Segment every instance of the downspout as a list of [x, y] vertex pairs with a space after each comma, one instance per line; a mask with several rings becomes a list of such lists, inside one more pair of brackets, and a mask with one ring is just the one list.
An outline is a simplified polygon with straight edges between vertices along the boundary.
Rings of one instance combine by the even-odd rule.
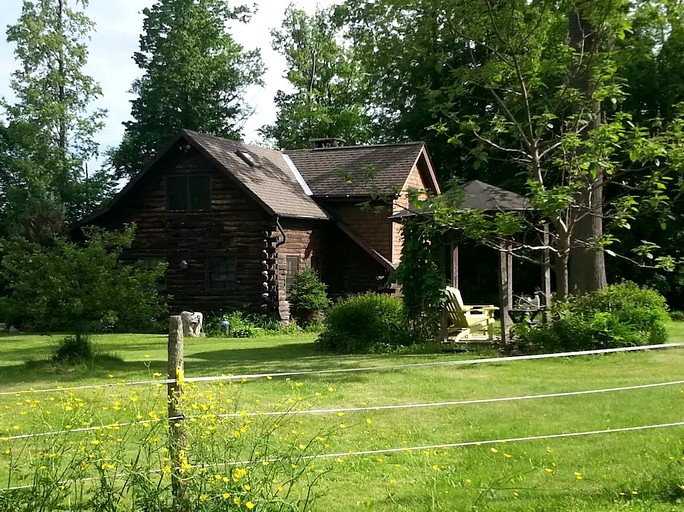
[[277, 249], [285, 243], [287, 242], [287, 237], [286, 233], [282, 227], [279, 220], [279, 216], [277, 214], [275, 218], [276, 222], [276, 226], [278, 230], [279, 230], [283, 237], [282, 241], [280, 241], [275, 245], [276, 251], [276, 256], [277, 254]]
[[[278, 253], [278, 248], [287, 242], [288, 238], [286, 233], [280, 223], [280, 219], [278, 215], [275, 216], [276, 225], [277, 229], [282, 235], [282, 240], [275, 244], [275, 251], [274, 255], [276, 263], [276, 267], [277, 269]], [[276, 272], [276, 286], [277, 308], [278, 316], [280, 316], [280, 291], [278, 288], [278, 284], [279, 280], [277, 270]], [[281, 323], [283, 320], [281, 317]]]

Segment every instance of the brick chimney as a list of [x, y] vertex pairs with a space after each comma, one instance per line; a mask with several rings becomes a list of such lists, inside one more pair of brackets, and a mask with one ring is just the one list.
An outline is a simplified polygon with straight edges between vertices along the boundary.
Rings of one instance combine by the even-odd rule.
[[310, 139], [311, 148], [314, 149], [331, 148], [344, 146], [346, 141], [341, 138], [319, 138], [315, 139]]

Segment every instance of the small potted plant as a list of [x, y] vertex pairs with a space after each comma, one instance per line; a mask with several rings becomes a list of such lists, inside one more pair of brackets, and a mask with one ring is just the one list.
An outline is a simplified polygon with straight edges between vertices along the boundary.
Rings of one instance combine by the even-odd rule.
[[326, 293], [326, 285], [321, 282], [316, 271], [310, 268], [308, 268], [297, 274], [294, 278], [288, 293], [288, 298], [291, 314], [297, 323], [304, 326], [317, 323], [320, 321], [321, 312], [329, 306], [329, 300]]

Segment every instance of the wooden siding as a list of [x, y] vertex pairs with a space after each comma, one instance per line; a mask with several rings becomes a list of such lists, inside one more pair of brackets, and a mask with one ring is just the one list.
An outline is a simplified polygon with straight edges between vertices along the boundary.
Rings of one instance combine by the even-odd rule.
[[[404, 211], [409, 205], [409, 190], [423, 190], [427, 188], [429, 181], [424, 178], [427, 172], [427, 168], [421, 168], [425, 165], [421, 160], [411, 171], [399, 197], [394, 201], [393, 208], [393, 213], [398, 213]], [[394, 265], [400, 264], [403, 245], [403, 226], [399, 223], [392, 223], [392, 253], [390, 259]]]
[[353, 232], [391, 262], [392, 254], [392, 238], [393, 226], [389, 219], [392, 210], [389, 205], [378, 203], [373, 203], [369, 205], [360, 205], [358, 201], [350, 202], [330, 202], [323, 204], [325, 208], [332, 214], [333, 218], [342, 222], [351, 228]]
[[[387, 277], [387, 270], [361, 247], [334, 225], [335, 221], [280, 219], [285, 236], [277, 229], [276, 221], [261, 205], [230, 177], [215, 167], [197, 151], [172, 148], [109, 210], [98, 217], [92, 223], [115, 230], [130, 222], [138, 226], [132, 248], [123, 255], [128, 260], [151, 258], [165, 260], [168, 264], [165, 283], [171, 311], [195, 310], [207, 313], [244, 308], [277, 313], [283, 321], [289, 319], [286, 286], [288, 256], [300, 257], [299, 270], [314, 266], [327, 286], [331, 297], [370, 291], [379, 291]], [[367, 244], [395, 264], [400, 262], [402, 242], [400, 225], [391, 223], [388, 217], [408, 204], [407, 189], [424, 187], [425, 171], [422, 160], [410, 173], [402, 194], [391, 206], [378, 203], [367, 209], [361, 207], [356, 200], [320, 200], [334, 219], [346, 225]], [[192, 175], [210, 176], [211, 205], [208, 211], [188, 212], [168, 211], [165, 185], [167, 177]], [[208, 259], [223, 256], [231, 259], [231, 276], [234, 261], [236, 279], [234, 285], [225, 290], [213, 290], [208, 285]], [[268, 303], [263, 296], [264, 292], [271, 295]], [[181, 268], [181, 261], [187, 262], [187, 268]]]
[[286, 286], [287, 270], [287, 256], [296, 256], [300, 258], [299, 265], [299, 271], [312, 267], [319, 271], [319, 267], [322, 256], [322, 232], [325, 222], [288, 219], [282, 221], [282, 226], [286, 236], [284, 242], [277, 248], [277, 266], [278, 270], [277, 277], [277, 312], [281, 320], [286, 321], [290, 318], [289, 304], [287, 300]]
[[[156, 258], [167, 260], [166, 288], [170, 296], [169, 304], [173, 313], [186, 309], [207, 312], [249, 307], [258, 308], [262, 301], [262, 270], [264, 231], [273, 228], [274, 220], [236, 184], [222, 172], [216, 169], [197, 152], [191, 149], [187, 154], [178, 149], [172, 149], [144, 176], [138, 184], [109, 211], [96, 219], [95, 223], [114, 230], [126, 223], [135, 223], [137, 227], [135, 239], [131, 249], [123, 256], [127, 259]], [[166, 209], [165, 176], [207, 173], [211, 178], [211, 207], [209, 211], [195, 212], [173, 212]], [[237, 281], [233, 289], [221, 290], [208, 290], [206, 259], [217, 256], [235, 257], [237, 269]], [[180, 269], [183, 259], [188, 264], [186, 269]]]
[[357, 244], [343, 233], [335, 225], [329, 225], [323, 234], [324, 248], [324, 256], [320, 270], [322, 279], [328, 286], [328, 292], [331, 297], [336, 297], [371, 291], [380, 291], [383, 280], [387, 275], [387, 270]]

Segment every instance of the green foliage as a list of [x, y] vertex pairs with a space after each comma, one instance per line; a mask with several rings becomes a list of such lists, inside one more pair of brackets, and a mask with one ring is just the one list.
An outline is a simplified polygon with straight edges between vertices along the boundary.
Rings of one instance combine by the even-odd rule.
[[[304, 512], [313, 509], [313, 488], [327, 469], [318, 467], [313, 477], [314, 462], [327, 447], [324, 442], [344, 428], [326, 426], [325, 431], [299, 413], [310, 406], [322, 407], [322, 400], [304, 400], [295, 388], [277, 391], [279, 406], [265, 409], [278, 415], [277, 422], [268, 416], [243, 418], [238, 411], [246, 411], [255, 401], [245, 399], [239, 386], [204, 385], [200, 387], [185, 382], [178, 399], [189, 413], [182, 427], [182, 442], [177, 429], [168, 429], [166, 400], [154, 400], [155, 385], [125, 394], [116, 389], [82, 394], [68, 386], [40, 407], [27, 408], [22, 414], [21, 431], [27, 435], [20, 442], [5, 446], [0, 454], [3, 489], [0, 493], [0, 510], [16, 512], [62, 511], [115, 512], [133, 511], [150, 512], [192, 511], [197, 512], [226, 512], [230, 510], [248, 510]], [[72, 429], [83, 424], [88, 419], [87, 425], [104, 425], [98, 432], [74, 436]], [[183, 494], [175, 493], [170, 473], [184, 480]], [[41, 438], [46, 431], [51, 432], [49, 444], [35, 440], [31, 434]], [[226, 418], [217, 418], [215, 414], [191, 412], [225, 410]], [[119, 430], [118, 425], [128, 425], [139, 421], [140, 428]], [[107, 424], [119, 431], [110, 435], [103, 433]], [[298, 435], [280, 435], [295, 428], [299, 429]], [[7, 420], [3, 414], [1, 426], [6, 430]], [[146, 420], [140, 424], [141, 413], [145, 413]], [[228, 466], [227, 461], [241, 461]]]
[[411, 345], [417, 341], [406, 321], [401, 300], [387, 295], [368, 293], [343, 300], [331, 307], [326, 314], [324, 321], [324, 329], [316, 341], [323, 350], [331, 352], [352, 353], [375, 351], [380, 349]]
[[[660, 237], [669, 250], [646, 262], [641, 245], [660, 225], [671, 224], [682, 215], [667, 216], [669, 199], [676, 196], [682, 171], [681, 138], [677, 136], [680, 114], [673, 105], [682, 100], [681, 70], [681, 3], [669, 2], [557, 2], [517, 0], [456, 2], [405, 0], [347, 0], [337, 11], [369, 74], [369, 97], [380, 126], [390, 126], [402, 136], [434, 130], [427, 140], [449, 141], [450, 162], [436, 161], [444, 170], [453, 165], [459, 176], [477, 177], [526, 195], [537, 212], [536, 218], [519, 219], [513, 214], [452, 214], [451, 224], [489, 246], [513, 244], [515, 254], [538, 260], [539, 251], [550, 249], [557, 259], [557, 290], [562, 294], [600, 289], [605, 283], [604, 253], [612, 254], [637, 216], [647, 213], [664, 219], [630, 240], [620, 255], [666, 270], [683, 263], [681, 257], [667, 257], [678, 249], [669, 234]], [[654, 102], [650, 96], [658, 69], [669, 70], [662, 80], [671, 96], [664, 93]], [[542, 232], [542, 223], [551, 226], [550, 243], [542, 243], [533, 234]], [[614, 187], [604, 199], [602, 183], [627, 185]], [[639, 91], [640, 97], [628, 99], [627, 92]], [[666, 112], [666, 124], [657, 118]], [[604, 229], [601, 218], [611, 219]]]
[[[502, 162], [474, 169], [470, 155], [471, 141], [465, 140], [460, 144], [450, 144], [449, 140], [456, 136], [460, 118], [470, 115], [485, 116], [490, 105], [480, 90], [472, 90], [472, 94], [442, 94], [442, 88], [449, 85], [467, 90], [470, 86], [454, 77], [453, 70], [471, 63], [471, 53], [481, 54], [481, 48], [474, 48], [455, 35], [452, 28], [458, 17], [454, 10], [464, 2], [452, 2], [416, 0], [346, 0], [335, 7], [335, 20], [343, 26], [346, 37], [353, 42], [354, 53], [364, 72], [363, 92], [376, 130], [375, 139], [383, 141], [416, 140], [425, 141], [435, 162], [435, 170], [443, 182], [455, 176], [488, 180], [493, 170], [501, 172], [502, 180], [507, 173], [502, 170]], [[435, 123], [444, 123], [445, 131], [434, 130]]]
[[271, 31], [273, 49], [285, 57], [288, 68], [286, 76], [294, 92], [280, 90], [276, 93], [275, 102], [279, 112], [275, 123], [261, 128], [260, 133], [274, 142], [277, 147], [291, 149], [309, 147], [310, 139], [336, 137], [345, 139], [348, 144], [357, 144], [371, 140], [372, 129], [363, 84], [364, 74], [361, 62], [351, 48], [340, 36], [340, 30], [332, 25], [330, 10], [319, 10], [311, 17], [303, 10], [291, 5], [286, 10], [281, 30]]
[[535, 328], [528, 328], [521, 324], [516, 326], [517, 333], [524, 344], [535, 350], [578, 350], [656, 344], [667, 342], [666, 324], [669, 319], [665, 299], [654, 290], [640, 287], [634, 283], [624, 282], [599, 291], [579, 296], [572, 296], [555, 302], [550, 310], [551, 322]]
[[89, 336], [77, 335], [75, 336], [67, 336], [62, 339], [57, 346], [53, 355], [52, 360], [56, 362], [61, 362], [70, 364], [88, 362], [94, 359], [94, 352]]
[[240, 311], [230, 313], [213, 317], [208, 320], [204, 327], [207, 336], [214, 337], [247, 338], [255, 337], [266, 332], [253, 322], [251, 317]]
[[231, 7], [228, 2], [221, 0], [158, 0], [151, 7], [143, 9], [144, 19], [139, 51], [132, 56], [144, 74], [133, 82], [132, 92], [138, 96], [132, 101], [132, 121], [124, 123], [126, 127], [123, 141], [110, 155], [110, 162], [119, 175], [134, 175], [142, 169], [145, 161], [171, 136], [183, 129], [194, 130], [232, 139], [239, 139], [242, 125], [250, 110], [241, 95], [249, 85], [259, 84], [263, 69], [258, 50], [246, 51], [234, 39], [226, 29], [226, 23], [249, 21], [250, 9], [242, 5]]
[[4, 222], [14, 221], [26, 215], [25, 207], [34, 201], [55, 203], [64, 209], [67, 219], [73, 221], [90, 212], [108, 190], [110, 182], [102, 172], [87, 174], [87, 164], [99, 154], [95, 136], [103, 126], [105, 111], [91, 105], [102, 93], [100, 86], [83, 71], [88, 59], [87, 41], [94, 25], [79, 7], [87, 7], [87, 0], [42, 0], [23, 2], [22, 13], [18, 21], [7, 29], [7, 41], [17, 46], [14, 53], [20, 67], [12, 73], [10, 85], [16, 98], [15, 102], [0, 101], [8, 125], [0, 136], [3, 155], [0, 159], [0, 215], [5, 216]]
[[445, 284], [445, 247], [442, 242], [443, 238], [440, 231], [436, 229], [429, 218], [405, 222], [403, 228], [404, 244], [402, 250], [402, 257], [400, 265], [393, 276], [402, 286], [404, 312], [412, 328], [426, 339], [434, 339], [439, 331], [444, 298], [443, 291]]
[[670, 311], [670, 317], [672, 321], [680, 322], [684, 321], [684, 311], [678, 310], [673, 310], [675, 311]]
[[122, 263], [120, 257], [124, 248], [130, 247], [133, 239], [133, 227], [120, 232], [112, 232], [91, 228], [86, 234], [87, 238], [82, 246], [63, 238], [56, 238], [52, 244], [45, 246], [19, 238], [9, 239], [2, 248], [2, 260], [0, 264], [0, 280], [7, 293], [7, 303], [10, 314], [24, 323], [42, 331], [59, 330], [78, 333], [101, 330], [110, 327], [112, 322], [128, 328], [140, 328], [166, 310], [156, 291], [156, 282], [164, 271], [164, 264], [150, 270]]
[[[239, 311], [232, 311], [234, 312], [211, 316], [205, 323], [203, 329], [208, 337], [225, 338], [251, 338], [260, 336], [293, 334], [301, 332], [301, 328], [294, 324], [286, 325], [281, 324], [273, 315], [261, 315]], [[228, 325], [224, 325], [227, 321]]]
[[312, 322], [311, 314], [323, 312], [328, 306], [330, 302], [326, 293], [327, 286], [321, 281], [316, 271], [310, 268], [308, 268], [295, 275], [287, 296], [291, 311], [293, 316], [302, 326]]

